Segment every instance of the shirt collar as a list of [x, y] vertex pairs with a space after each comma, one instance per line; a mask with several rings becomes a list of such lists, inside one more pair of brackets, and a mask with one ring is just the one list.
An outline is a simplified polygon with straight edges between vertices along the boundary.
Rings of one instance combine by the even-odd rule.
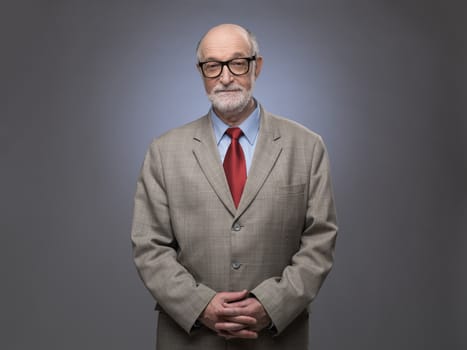
[[[260, 104], [256, 103], [256, 107], [252, 113], [238, 126], [242, 131], [245, 137], [250, 144], [253, 145], [257, 136], [260, 124], [260, 112], [259, 105]], [[216, 114], [213, 108], [211, 108], [210, 114], [212, 122], [217, 145], [218, 145], [225, 132], [230, 126], [220, 119]]]

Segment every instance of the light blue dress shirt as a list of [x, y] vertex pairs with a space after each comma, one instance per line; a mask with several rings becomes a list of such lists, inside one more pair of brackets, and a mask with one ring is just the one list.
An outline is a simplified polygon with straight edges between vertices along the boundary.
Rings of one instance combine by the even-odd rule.
[[[259, 105], [257, 102], [255, 110], [238, 126], [243, 132], [243, 135], [239, 138], [239, 142], [243, 150], [245, 157], [247, 172], [248, 175], [251, 164], [256, 144], [260, 123], [260, 112]], [[215, 136], [221, 160], [222, 164], [223, 163], [226, 153], [230, 145], [231, 141], [230, 137], [225, 132], [230, 126], [222, 121], [215, 113], [212, 108], [210, 113]]]

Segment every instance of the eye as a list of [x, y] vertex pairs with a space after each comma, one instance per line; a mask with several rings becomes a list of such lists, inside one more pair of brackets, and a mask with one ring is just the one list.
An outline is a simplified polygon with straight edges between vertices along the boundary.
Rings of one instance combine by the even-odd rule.
[[247, 64], [245, 59], [235, 59], [230, 62], [230, 66], [233, 67], [243, 67]]
[[205, 68], [211, 70], [218, 69], [220, 67], [220, 63], [216, 62], [209, 62], [205, 63]]

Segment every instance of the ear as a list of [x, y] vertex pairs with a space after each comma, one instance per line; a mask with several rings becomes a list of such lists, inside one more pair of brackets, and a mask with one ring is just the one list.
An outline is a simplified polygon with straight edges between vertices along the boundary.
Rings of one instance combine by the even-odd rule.
[[255, 78], [259, 78], [258, 77], [261, 71], [263, 63], [263, 58], [262, 56], [258, 56], [256, 59], [255, 70]]

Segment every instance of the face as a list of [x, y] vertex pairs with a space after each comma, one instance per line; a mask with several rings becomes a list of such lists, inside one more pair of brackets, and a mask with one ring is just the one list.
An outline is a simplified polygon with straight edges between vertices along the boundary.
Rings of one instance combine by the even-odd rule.
[[[239, 76], [233, 75], [229, 70], [227, 66], [224, 66], [221, 75], [216, 78], [203, 78], [204, 85], [209, 99], [218, 113], [226, 114], [241, 113], [248, 105], [252, 99], [252, 92], [256, 78], [259, 74], [262, 63], [262, 58], [257, 56], [257, 61], [250, 62], [250, 69], [247, 74]], [[221, 26], [215, 28], [206, 34], [200, 45], [200, 59], [202, 62], [211, 60], [218, 61], [226, 61], [236, 58], [252, 56], [252, 50], [247, 33], [235, 26]]]

